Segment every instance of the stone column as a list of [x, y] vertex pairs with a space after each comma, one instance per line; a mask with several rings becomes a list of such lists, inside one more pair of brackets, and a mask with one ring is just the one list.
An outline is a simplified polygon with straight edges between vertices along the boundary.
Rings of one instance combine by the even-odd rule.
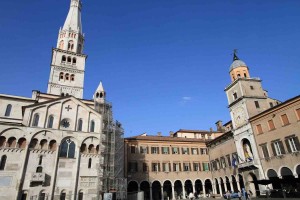
[[164, 195], [163, 186], [161, 186], [161, 200], [164, 200]]
[[192, 182], [192, 193], [194, 194], [196, 190], [195, 190], [194, 186], [195, 187]]
[[236, 181], [238, 190], [241, 191], [240, 185], [239, 181]]
[[183, 186], [182, 190], [183, 188], [183, 198], [186, 199], [186, 193], [184, 185]]
[[228, 191], [226, 182], [223, 182], [224, 187], [225, 189], [225, 193]]
[[233, 186], [232, 181], [229, 181], [232, 193], [234, 190]]
[[204, 198], [206, 198], [205, 185], [202, 185], [203, 194]]
[[219, 190], [221, 195], [223, 195], [223, 193], [222, 188], [220, 183], [222, 182], [218, 182], [218, 184]]
[[150, 183], [150, 200], [152, 200], [152, 188]]
[[175, 194], [174, 185], [172, 185], [172, 200], [175, 200]]

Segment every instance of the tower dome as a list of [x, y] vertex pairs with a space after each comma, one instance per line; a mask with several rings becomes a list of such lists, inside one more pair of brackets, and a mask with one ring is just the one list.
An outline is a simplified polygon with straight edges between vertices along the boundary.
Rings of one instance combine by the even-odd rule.
[[236, 54], [236, 50], [234, 50], [233, 62], [232, 63], [230, 66], [230, 70], [229, 71], [231, 78], [232, 82], [236, 80], [236, 79], [243, 78], [250, 78], [249, 71], [248, 67], [244, 61], [240, 60]]

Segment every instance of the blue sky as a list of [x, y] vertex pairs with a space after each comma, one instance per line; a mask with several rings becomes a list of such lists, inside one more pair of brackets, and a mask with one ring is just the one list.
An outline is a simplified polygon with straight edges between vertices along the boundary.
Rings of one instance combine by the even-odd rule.
[[[263, 81], [263, 87], [269, 91], [269, 96], [281, 100], [285, 100], [299, 94], [300, 75], [300, 1], [258, 0], [249, 1], [231, 0], [222, 1], [218, 0], [157, 0], [153, 1], [129, 0], [110, 1], [84, 0], [82, 19], [86, 40], [84, 52], [88, 55], [86, 68], [84, 98], [91, 99], [94, 91], [102, 79], [108, 100], [113, 103], [115, 119], [122, 122], [127, 136], [136, 135], [145, 132], [152, 134], [160, 132], [167, 136], [169, 132], [181, 129], [196, 129], [207, 130], [211, 127], [215, 128], [216, 120], [230, 121], [224, 89], [230, 82], [229, 67], [232, 61], [232, 49], [238, 49], [238, 56], [249, 65], [251, 77], [260, 77]], [[1, 61], [0, 86], [0, 93], [26, 96], [30, 97], [32, 89], [46, 92], [50, 68], [51, 48], [55, 46], [59, 27], [63, 25], [69, 8], [69, 0], [27, 0], [1, 1], [0, 14], [0, 57]]]

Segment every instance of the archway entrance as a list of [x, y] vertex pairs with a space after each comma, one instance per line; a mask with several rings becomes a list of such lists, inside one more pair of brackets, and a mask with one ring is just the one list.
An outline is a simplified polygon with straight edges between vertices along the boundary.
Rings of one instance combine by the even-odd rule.
[[183, 192], [182, 185], [181, 181], [177, 180], [176, 180], [174, 184], [175, 199], [180, 199], [178, 198], [182, 199], [183, 197]]
[[144, 192], [144, 200], [150, 200], [150, 185], [148, 181], [143, 181], [140, 185], [140, 190]]
[[259, 196], [260, 194], [259, 187], [257, 182], [257, 178], [256, 178], [255, 174], [251, 173], [250, 172], [247, 178], [247, 181], [249, 185], [249, 189], [252, 191], [253, 195], [253, 197]]
[[227, 191], [232, 191], [231, 185], [230, 184], [229, 179], [226, 175], [225, 179], [226, 183]]
[[219, 184], [217, 178], [215, 178], [215, 185], [217, 194], [220, 194]]
[[135, 181], [130, 181], [128, 184], [127, 192], [130, 193], [138, 192], [138, 183]]
[[155, 200], [161, 200], [161, 186], [160, 182], [156, 181], [155, 180], [152, 184], [152, 199]]
[[187, 196], [191, 193], [193, 193], [193, 186], [191, 181], [190, 180], [186, 180], [185, 183], [185, 191]]
[[211, 181], [208, 179], [204, 181], [206, 182], [204, 183], [205, 185], [205, 192], [207, 196], [210, 196], [212, 193], [213, 192], [212, 185]]
[[242, 175], [238, 174], [239, 182], [241, 190], [243, 189], [241, 188], [245, 188], [245, 187]]
[[172, 199], [172, 185], [170, 181], [165, 181], [163, 185], [163, 192], [164, 198], [165, 200]]
[[197, 179], [195, 182], [195, 190], [197, 191], [195, 191], [197, 195], [202, 194], [203, 194], [203, 190], [202, 186], [203, 188], [201, 180]]
[[231, 177], [232, 181], [233, 190], [235, 193], [238, 192], [238, 188], [237, 183], [235, 178], [236, 177], [232, 175]]
[[293, 174], [291, 170], [287, 167], [283, 167], [284, 168], [281, 168], [282, 183], [283, 195], [284, 197], [288, 197], [293, 198], [299, 195], [296, 191], [297, 187], [297, 183], [296, 179]]

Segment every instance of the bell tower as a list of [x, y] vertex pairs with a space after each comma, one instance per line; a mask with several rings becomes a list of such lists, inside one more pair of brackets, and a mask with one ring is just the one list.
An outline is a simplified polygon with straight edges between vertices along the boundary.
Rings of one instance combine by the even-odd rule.
[[84, 74], [85, 68], [85, 64], [87, 56], [83, 54], [84, 40], [84, 35], [82, 32], [81, 13], [82, 5], [81, 0], [71, 0], [70, 7], [68, 14], [63, 27], [59, 31], [56, 48], [52, 48], [52, 56], [50, 76], [48, 84], [48, 88], [47, 93], [51, 94], [64, 96], [69, 95], [82, 99], [83, 97]]

